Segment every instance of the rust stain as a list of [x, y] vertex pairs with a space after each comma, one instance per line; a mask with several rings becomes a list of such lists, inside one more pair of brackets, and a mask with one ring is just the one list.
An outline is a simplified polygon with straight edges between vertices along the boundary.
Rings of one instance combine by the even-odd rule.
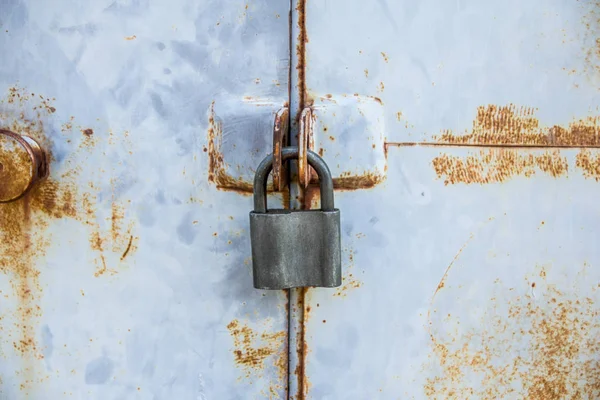
[[385, 52], [381, 52], [381, 54], [385, 62], [388, 63], [389, 59], [386, 53]]
[[[425, 393], [429, 398], [460, 399], [471, 398], [493, 399], [506, 398], [524, 398], [536, 400], [571, 399], [594, 399], [600, 397], [600, 362], [596, 357], [600, 349], [597, 337], [600, 327], [598, 306], [593, 299], [584, 295], [597, 290], [596, 284], [583, 288], [584, 282], [578, 282], [572, 287], [559, 288], [554, 284], [546, 284], [536, 290], [535, 297], [528, 295], [515, 295], [513, 290], [506, 312], [496, 308], [495, 297], [488, 300], [494, 305], [481, 324], [481, 329], [462, 329], [457, 334], [447, 329], [444, 339], [431, 335], [431, 345], [435, 364], [441, 368], [441, 373], [428, 379], [424, 387]], [[461, 323], [457, 318], [450, 315], [443, 320], [445, 325]]]
[[385, 180], [385, 176], [378, 175], [372, 172], [367, 172], [360, 175], [354, 174], [350, 172], [342, 172], [339, 177], [333, 178], [334, 188], [339, 191], [347, 191], [361, 189], [367, 189], [372, 188], [383, 182]]
[[[584, 38], [587, 47], [583, 47], [585, 64], [582, 72], [594, 81], [600, 71], [600, 33], [599, 29], [600, 25], [600, 1], [592, 1], [588, 2], [581, 2], [580, 4], [587, 8], [582, 18], [582, 24], [585, 29]], [[578, 71], [572, 69], [563, 68], [570, 76]]]
[[600, 179], [600, 155], [596, 153], [594, 154], [588, 149], [583, 149], [576, 155], [576, 167], [580, 168], [583, 172], [584, 177], [589, 178], [593, 178], [597, 183]]
[[560, 150], [544, 151], [539, 154], [525, 153], [517, 149], [499, 148], [496, 149], [482, 149], [465, 157], [441, 154], [433, 159], [432, 164], [438, 178], [444, 179], [445, 185], [462, 183], [467, 184], [483, 184], [504, 182], [516, 176], [530, 177], [538, 173], [544, 173], [553, 177], [557, 177], [568, 174], [568, 160], [560, 154]]
[[535, 116], [537, 109], [532, 107], [526, 107], [510, 104], [505, 106], [489, 105], [478, 107], [476, 116], [471, 130], [458, 135], [451, 130], [445, 130], [439, 135], [434, 137], [437, 143], [454, 144], [491, 145], [554, 146], [600, 146], [600, 116], [592, 116], [571, 122], [568, 127], [555, 126], [543, 127]]
[[134, 40], [138, 37], [135, 35], [131, 35], [133, 36], [128, 36], [124, 38], [125, 40], [130, 41]]
[[261, 333], [255, 331], [246, 324], [235, 319], [226, 326], [233, 338], [233, 354], [236, 365], [243, 371], [243, 378], [250, 379], [253, 377], [260, 377], [265, 370], [267, 360], [275, 356], [272, 366], [281, 371], [282, 365], [287, 365], [286, 336], [287, 336], [285, 331], [270, 333], [265, 332]]
[[487, 105], [479, 107], [471, 130], [457, 136], [449, 129], [435, 137], [436, 144], [485, 146], [494, 148], [471, 152], [464, 157], [441, 154], [433, 159], [432, 164], [437, 176], [444, 179], [445, 184], [470, 183], [481, 184], [503, 182], [516, 176], [530, 177], [539, 172], [553, 177], [566, 176], [570, 170], [567, 158], [561, 155], [560, 148], [582, 147], [576, 157], [575, 167], [581, 170], [584, 177], [597, 180], [600, 176], [600, 158], [585, 147], [600, 147], [600, 116], [591, 116], [573, 121], [566, 127], [556, 125], [549, 127], [541, 126], [535, 115], [536, 109], [531, 107], [520, 107], [510, 104], [506, 106]]
[[[48, 230], [52, 220], [64, 218], [76, 218], [76, 206], [77, 185], [70, 178], [78, 173], [75, 169], [64, 173], [59, 181], [55, 176], [41, 181], [23, 197], [11, 203], [0, 204], [0, 270], [7, 278], [13, 290], [17, 304], [14, 313], [4, 308], [0, 320], [4, 338], [23, 359], [18, 374], [21, 378], [20, 388], [26, 392], [33, 383], [37, 360], [44, 358], [36, 341], [36, 327], [42, 312], [40, 305], [43, 289], [39, 281], [40, 272], [37, 266], [39, 260], [43, 259], [52, 237]], [[52, 161], [51, 140], [44, 135], [44, 120], [57, 110], [50, 104], [51, 99], [36, 95], [16, 86], [9, 89], [7, 97], [0, 100], [0, 116], [6, 125], [2, 127], [19, 134], [33, 138], [46, 150], [48, 159]], [[14, 173], [23, 173], [29, 168], [32, 160], [16, 157], [9, 162], [15, 162]], [[9, 169], [8, 156], [4, 151], [1, 157], [3, 166]], [[25, 116], [25, 111], [38, 118], [32, 121]], [[21, 172], [18, 165], [24, 168]]]
[[307, 307], [307, 297], [309, 292], [309, 288], [304, 287], [296, 289], [298, 294], [297, 296], [296, 309], [301, 311], [302, 314], [299, 317], [302, 321], [299, 327], [300, 331], [296, 333], [297, 337], [296, 345], [297, 359], [297, 364], [294, 372], [297, 382], [297, 392], [294, 400], [304, 400], [307, 398], [310, 384], [305, 372], [306, 368], [306, 360], [308, 353], [308, 347], [306, 341], [306, 336], [307, 324], [310, 311]]
[[296, 117], [297, 121], [299, 121], [301, 111], [306, 107], [306, 103], [307, 89], [305, 76], [306, 70], [306, 45], [308, 42], [308, 38], [306, 24], [306, 0], [297, 0], [296, 9], [298, 21], [297, 20], [298, 32], [296, 46], [297, 63], [296, 68], [298, 81], [297, 86], [299, 94], [299, 111]]
[[134, 239], [133, 235], [131, 235], [127, 246], [125, 250], [120, 259], [122, 261], [126, 258], [130, 251], [132, 247], [133, 239]]
[[344, 298], [349, 294], [347, 293], [355, 289], [359, 288], [364, 284], [355, 276], [354, 267], [354, 252], [352, 248], [348, 248], [344, 249], [344, 254], [348, 254], [348, 264], [343, 267], [344, 273], [342, 280], [342, 285], [338, 287], [333, 295], [335, 297], [340, 297]]
[[253, 183], [247, 182], [240, 178], [234, 178], [228, 174], [225, 169], [225, 163], [221, 152], [222, 136], [222, 124], [215, 120], [214, 107], [214, 102], [213, 100], [209, 116], [208, 139], [208, 177], [209, 181], [215, 184], [220, 190], [234, 191], [241, 194], [250, 195], [253, 191]]
[[92, 136], [94, 133], [93, 129], [89, 128], [87, 128], [82, 130], [82, 133], [87, 136]]
[[[208, 141], [208, 145], [205, 151], [208, 156], [208, 178], [209, 182], [214, 183], [218, 189], [226, 191], [231, 191], [248, 196], [252, 195], [253, 191], [253, 182], [246, 181], [240, 177], [234, 177], [227, 173], [226, 166], [221, 149], [222, 141], [222, 123], [215, 118], [214, 107], [214, 100], [209, 114], [209, 121], [207, 137]], [[267, 191], [272, 192], [273, 188], [272, 182], [267, 183]], [[283, 194], [289, 189], [285, 186]]]

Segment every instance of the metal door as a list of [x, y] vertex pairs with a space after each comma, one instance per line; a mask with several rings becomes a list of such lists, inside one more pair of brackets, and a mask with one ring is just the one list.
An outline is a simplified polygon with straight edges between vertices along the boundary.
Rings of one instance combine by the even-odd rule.
[[[289, 3], [278, 1], [165, 1], [143, 0], [60, 1], [5, 0], [0, 3], [0, 45], [3, 55], [0, 65], [0, 127], [36, 139], [49, 157], [50, 175], [21, 200], [0, 205], [0, 351], [0, 399], [223, 399], [284, 398], [287, 384], [287, 300], [284, 292], [263, 292], [252, 289], [247, 214], [252, 204], [247, 192], [253, 167], [272, 149], [274, 115], [288, 101], [289, 45]], [[8, 141], [2, 141], [2, 166], [14, 165], [15, 154], [8, 151]], [[8, 166], [0, 172], [0, 183], [6, 188], [16, 177]]]
[[[600, 272], [598, 196], [600, 192], [599, 113], [600, 61], [598, 27], [600, 10], [596, 1], [390, 1], [327, 0], [298, 2], [294, 15], [300, 74], [291, 101], [313, 106], [315, 147], [334, 168], [361, 159], [367, 171], [385, 171], [384, 179], [369, 172], [348, 182], [338, 181], [337, 205], [342, 211], [345, 279], [340, 290], [311, 289], [294, 293], [295, 324], [296, 351], [291, 351], [290, 371], [297, 371], [291, 394], [295, 398], [328, 399], [554, 399], [599, 397]], [[385, 144], [376, 145], [378, 135], [385, 136]], [[343, 109], [351, 118], [338, 118]], [[313, 193], [305, 201], [317, 203]]]

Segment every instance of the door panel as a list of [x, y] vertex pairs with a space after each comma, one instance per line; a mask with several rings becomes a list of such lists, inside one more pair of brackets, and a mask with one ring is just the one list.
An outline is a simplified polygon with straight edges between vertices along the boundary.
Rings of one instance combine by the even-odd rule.
[[[286, 102], [289, 59], [288, 4], [274, 1], [245, 2], [191, 1], [59, 1], [47, 2], [10, 0], [2, 4], [0, 47], [6, 56], [0, 64], [0, 127], [34, 137], [50, 155], [50, 176], [21, 201], [0, 205], [1, 317], [0, 398], [33, 398], [138, 399], [283, 398], [287, 391], [287, 300], [284, 292], [262, 292], [253, 290], [247, 217], [252, 202], [241, 185], [230, 185], [222, 192], [214, 175], [215, 159], [225, 171], [233, 159], [245, 160], [249, 151], [258, 159], [269, 153], [272, 123], [275, 111]], [[254, 108], [270, 103], [272, 114], [261, 126], [248, 119], [247, 98], [262, 99]], [[239, 139], [242, 150], [214, 146]]]
[[[342, 213], [344, 281], [340, 290], [309, 289], [303, 302], [305, 349], [303, 376], [305, 397], [317, 399], [414, 398], [463, 399], [599, 397], [598, 386], [598, 288], [600, 257], [597, 247], [599, 214], [594, 200], [598, 192], [598, 80], [596, 46], [597, 6], [589, 2], [404, 2], [380, 1], [373, 3], [332, 1], [306, 3], [306, 96], [316, 100], [354, 96], [379, 98], [384, 109], [387, 164], [387, 179], [372, 189], [336, 192], [336, 202]], [[345, 125], [327, 127], [341, 147], [349, 136], [354, 142], [363, 132]], [[317, 205], [314, 193], [307, 198]]]

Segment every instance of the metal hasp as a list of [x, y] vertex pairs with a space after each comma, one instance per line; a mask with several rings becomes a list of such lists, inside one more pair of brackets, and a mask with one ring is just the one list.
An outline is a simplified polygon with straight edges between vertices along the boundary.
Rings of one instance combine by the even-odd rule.
[[[273, 165], [273, 155], [267, 156], [257, 168], [254, 181], [254, 211], [250, 213], [250, 227], [253, 265], [254, 287], [260, 289], [286, 289], [296, 287], [337, 287], [341, 285], [341, 250], [340, 211], [334, 208], [333, 184], [331, 174], [325, 161], [314, 152], [308, 150], [307, 155], [308, 164], [317, 172], [320, 181], [321, 203], [321, 210], [299, 210], [267, 209], [266, 187], [267, 179]], [[298, 158], [298, 149], [294, 147], [285, 147], [281, 154], [283, 162]]]

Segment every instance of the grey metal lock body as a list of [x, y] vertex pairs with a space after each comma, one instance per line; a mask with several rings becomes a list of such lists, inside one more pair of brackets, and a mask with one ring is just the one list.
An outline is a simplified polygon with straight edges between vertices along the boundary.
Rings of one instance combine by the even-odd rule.
[[[320, 182], [321, 210], [297, 210], [267, 209], [266, 186], [268, 176], [272, 168], [273, 160], [272, 155], [267, 156], [257, 168], [254, 181], [254, 211], [250, 213], [250, 226], [253, 266], [254, 287], [260, 289], [284, 289], [296, 287], [336, 287], [341, 285], [341, 252], [340, 211], [334, 208], [333, 182], [329, 168], [322, 158], [312, 151], [308, 151], [307, 158], [308, 162], [318, 174]], [[284, 162], [290, 159], [298, 158], [298, 148], [287, 147], [282, 150], [282, 158]]]

